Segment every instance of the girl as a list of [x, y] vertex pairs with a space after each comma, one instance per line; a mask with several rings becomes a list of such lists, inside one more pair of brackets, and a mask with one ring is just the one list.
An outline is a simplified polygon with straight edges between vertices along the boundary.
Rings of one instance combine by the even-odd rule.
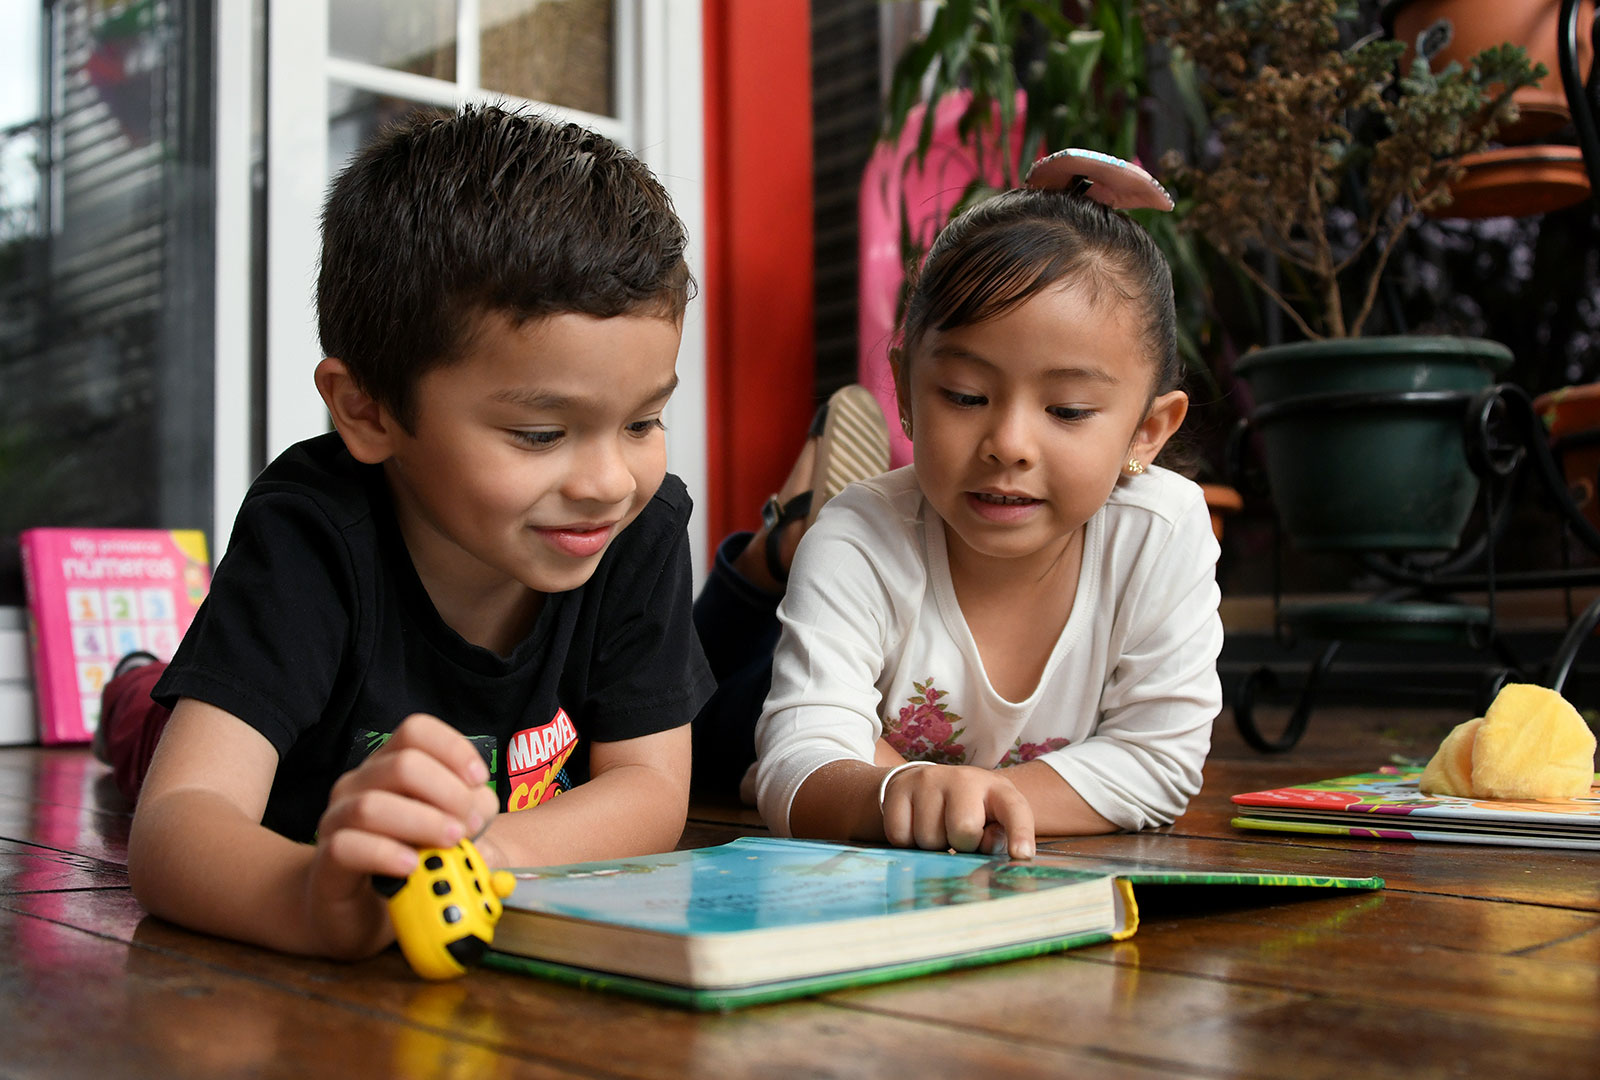
[[900, 419], [914, 447], [913, 465], [849, 487], [800, 542], [779, 616], [783, 628], [757, 738], [757, 802], [768, 825], [782, 834], [1033, 855], [1035, 834], [1083, 834], [1170, 824], [1197, 790], [1221, 691], [1215, 665], [1222, 638], [1215, 571], [1218, 550], [1199, 486], [1151, 463], [1186, 416], [1169, 268], [1146, 233], [1113, 207], [1172, 204], [1147, 173], [1114, 159], [1069, 150], [1035, 167], [1029, 184], [1053, 189], [1009, 191], [967, 211], [943, 230], [911, 285], [901, 340], [892, 355]]

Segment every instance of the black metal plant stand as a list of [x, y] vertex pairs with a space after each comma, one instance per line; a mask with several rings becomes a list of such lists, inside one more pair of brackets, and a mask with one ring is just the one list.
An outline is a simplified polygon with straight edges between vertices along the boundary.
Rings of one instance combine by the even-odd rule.
[[[1328, 642], [1308, 673], [1285, 727], [1275, 738], [1263, 732], [1254, 718], [1258, 696], [1279, 689], [1277, 675], [1267, 664], [1254, 668], [1236, 688], [1233, 705], [1235, 722], [1244, 741], [1262, 753], [1292, 749], [1304, 734], [1318, 693], [1344, 642], [1354, 640], [1459, 644], [1492, 653], [1498, 662], [1486, 668], [1477, 693], [1483, 706], [1509, 681], [1539, 681], [1560, 692], [1580, 650], [1600, 620], [1600, 599], [1573, 620], [1557, 651], [1536, 671], [1521, 661], [1496, 629], [1496, 597], [1503, 590], [1600, 585], [1600, 569], [1566, 568], [1543, 572], [1499, 573], [1495, 566], [1495, 550], [1504, 533], [1518, 486], [1536, 482], [1558, 515], [1566, 533], [1600, 556], [1600, 535], [1574, 501], [1526, 392], [1511, 384], [1500, 384], [1478, 392], [1460, 391], [1365, 393], [1310, 396], [1263, 409], [1237, 426], [1232, 446], [1236, 472], [1247, 434], [1255, 423], [1334, 409], [1419, 409], [1460, 415], [1464, 453], [1478, 480], [1483, 530], [1476, 540], [1438, 562], [1427, 563], [1377, 552], [1359, 553], [1361, 565], [1388, 583], [1385, 589], [1365, 601], [1306, 604], [1284, 604], [1281, 591], [1282, 529], [1275, 538], [1273, 607], [1275, 632], [1281, 640], [1304, 637]], [[1483, 593], [1483, 604], [1460, 602], [1463, 593]]]
[[[1570, 589], [1600, 584], [1600, 569], [1563, 568], [1545, 572], [1496, 574], [1493, 555], [1504, 531], [1517, 485], [1529, 473], [1550, 501], [1563, 525], [1563, 552], [1570, 537], [1600, 555], [1600, 533], [1579, 510], [1554, 455], [1600, 439], [1600, 435], [1568, 437], [1553, 450], [1525, 392], [1512, 385], [1500, 385], [1475, 394], [1463, 391], [1321, 395], [1259, 408], [1253, 422], [1333, 409], [1396, 409], [1461, 411], [1464, 450], [1478, 481], [1484, 529], [1475, 542], [1438, 563], [1425, 565], [1373, 551], [1359, 555], [1363, 565], [1391, 586], [1364, 603], [1285, 605], [1281, 595], [1282, 529], [1277, 530], [1274, 545], [1274, 627], [1279, 640], [1298, 635], [1329, 641], [1309, 672], [1286, 725], [1276, 738], [1263, 734], [1253, 717], [1258, 693], [1278, 689], [1277, 674], [1263, 664], [1246, 676], [1236, 690], [1233, 715], [1242, 738], [1261, 753], [1292, 749], [1306, 729], [1318, 689], [1345, 641], [1356, 639], [1410, 642], [1454, 642], [1494, 653], [1501, 664], [1487, 668], [1479, 689], [1480, 704], [1485, 706], [1508, 680], [1530, 680], [1531, 674], [1496, 631], [1495, 609], [1497, 591], [1554, 587], [1568, 589], [1569, 628], [1542, 670], [1544, 685], [1561, 692], [1581, 648], [1600, 624], [1600, 598], [1572, 616]], [[1596, 209], [1600, 205], [1600, 61], [1584, 83], [1577, 56], [1579, 34], [1587, 33], [1600, 60], [1600, 15], [1582, 27], [1579, 0], [1562, 0], [1558, 26], [1558, 65]], [[1251, 420], [1243, 420], [1230, 443], [1230, 470], [1238, 477]], [[1462, 604], [1454, 598], [1465, 592], [1484, 593], [1483, 605]], [[1600, 499], [1599, 475], [1592, 489]]]

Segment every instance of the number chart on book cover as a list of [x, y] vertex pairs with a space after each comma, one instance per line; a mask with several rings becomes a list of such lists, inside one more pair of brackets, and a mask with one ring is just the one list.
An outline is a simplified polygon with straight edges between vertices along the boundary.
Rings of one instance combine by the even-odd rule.
[[204, 533], [194, 530], [68, 529], [38, 528], [20, 535], [29, 605], [41, 741], [47, 743], [85, 741], [98, 725], [101, 693], [119, 659], [139, 650], [169, 661], [210, 585], [209, 559]]

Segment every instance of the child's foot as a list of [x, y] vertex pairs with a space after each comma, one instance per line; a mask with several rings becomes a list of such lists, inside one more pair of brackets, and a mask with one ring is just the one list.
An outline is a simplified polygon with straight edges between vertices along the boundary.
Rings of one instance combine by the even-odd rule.
[[[102, 706], [100, 722], [96, 726], [91, 738], [91, 751], [96, 760], [104, 764], [110, 764], [108, 746], [108, 711]], [[118, 661], [107, 684], [128, 672], [152, 662], [156, 662], [159, 658], [148, 652], [140, 650], [126, 654]]]
[[889, 434], [877, 400], [863, 387], [853, 384], [837, 390], [816, 413], [807, 438], [783, 486], [763, 507], [763, 525], [734, 564], [741, 574], [758, 587], [772, 593], [782, 593], [800, 537], [814, 522], [823, 505], [852, 481], [877, 475], [889, 468]]

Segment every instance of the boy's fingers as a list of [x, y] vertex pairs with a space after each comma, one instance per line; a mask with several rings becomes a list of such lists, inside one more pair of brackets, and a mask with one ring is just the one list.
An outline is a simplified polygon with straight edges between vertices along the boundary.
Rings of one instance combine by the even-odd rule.
[[468, 784], [484, 784], [489, 778], [487, 766], [472, 743], [457, 730], [436, 717], [425, 713], [414, 713], [407, 717], [396, 730], [393, 736], [378, 752], [402, 750], [408, 748], [420, 749], [443, 763]]
[[356, 770], [346, 774], [335, 785], [329, 801], [356, 797], [363, 791], [390, 791], [433, 806], [459, 820], [471, 835], [480, 830], [498, 807], [493, 796], [484, 785], [465, 783], [456, 771], [420, 747], [406, 746], [373, 757]]
[[407, 878], [418, 866], [418, 853], [416, 849], [390, 837], [357, 829], [345, 828], [333, 832], [324, 843], [328, 857], [342, 870], [361, 876], [378, 874], [399, 878]]
[[429, 847], [448, 848], [469, 835], [468, 826], [457, 817], [434, 806], [392, 791], [379, 789], [364, 791], [336, 803], [332, 803], [319, 824], [319, 835], [334, 837], [342, 830], [351, 830], [388, 837], [413, 849]]

